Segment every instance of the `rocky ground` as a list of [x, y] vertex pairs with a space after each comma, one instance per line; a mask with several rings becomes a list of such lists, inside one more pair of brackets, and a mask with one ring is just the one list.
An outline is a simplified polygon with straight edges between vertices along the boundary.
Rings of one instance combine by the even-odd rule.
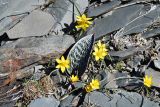
[[[0, 106], [4, 107], [57, 107], [160, 107], [160, 40], [159, 36], [160, 32], [160, 0], [0, 0], [0, 82]], [[107, 47], [108, 53], [104, 60], [98, 61], [98, 62], [94, 60], [93, 49], [98, 40], [101, 40]], [[76, 29], [76, 16], [82, 14], [86, 14], [88, 18], [92, 18], [92, 23], [86, 31], [80, 29]], [[57, 66], [56, 58], [60, 58], [62, 56], [70, 59], [70, 69], [63, 73], [55, 67]], [[100, 88], [96, 90], [86, 93], [84, 86], [93, 78], [97, 78], [100, 82]], [[143, 79], [146, 75], [151, 76], [153, 82], [151, 87], [146, 87]], [[72, 74], [77, 74], [79, 78], [79, 82], [71, 83], [69, 78]]]

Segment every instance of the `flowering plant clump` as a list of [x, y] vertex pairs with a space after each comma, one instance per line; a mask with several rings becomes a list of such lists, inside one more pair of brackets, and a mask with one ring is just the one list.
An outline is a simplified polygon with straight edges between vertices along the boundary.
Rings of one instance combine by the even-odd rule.
[[71, 82], [73, 83], [79, 81], [79, 79], [77, 75], [72, 75], [70, 78]]
[[87, 84], [85, 88], [86, 92], [91, 92], [92, 91], [100, 88], [100, 83], [98, 79], [92, 79], [92, 80], [88, 86]]
[[143, 79], [144, 83], [144, 85], [150, 88], [151, 87], [153, 83], [152, 80], [152, 76], [149, 77], [147, 74]]
[[95, 57], [96, 62], [97, 61], [101, 59], [103, 60], [104, 59], [107, 54], [108, 56], [108, 50], [106, 49], [106, 45], [102, 43], [100, 42], [102, 41], [97, 41], [99, 42], [95, 45], [93, 54]]
[[[46, 36], [53, 34], [56, 36], [51, 39], [47, 37], [41, 45], [51, 43], [51, 45], [44, 45], [46, 52], [39, 54], [34, 51], [33, 55], [22, 49], [24, 55], [18, 50], [7, 49], [1, 50], [2, 52], [1, 69], [2, 73], [0, 77], [2, 82], [0, 86], [2, 88], [0, 93], [2, 103], [14, 99], [9, 99], [7, 92], [12, 96], [19, 92], [24, 92], [23, 96], [27, 97], [17, 101], [27, 103], [31, 101], [24, 102], [23, 99], [27, 100], [31, 100], [39, 97], [45, 95], [45, 96], [52, 95], [60, 102], [67, 101], [67, 105], [76, 107], [81, 106], [106, 106], [108, 105], [96, 103], [102, 99], [99, 99], [95, 102], [90, 100], [91, 96], [87, 96], [98, 91], [98, 93], [95, 97], [100, 98], [102, 94], [113, 97], [126, 97], [128, 101], [132, 101], [137, 93], [141, 95], [145, 98], [150, 97], [148, 101], [153, 99], [158, 104], [160, 98], [159, 69], [160, 52], [159, 45], [160, 40], [154, 29], [160, 27], [158, 17], [152, 18], [137, 14], [139, 13], [149, 13], [149, 8], [155, 6], [158, 8], [158, 3], [150, 0], [140, 3], [145, 9], [140, 9], [136, 14], [128, 15], [126, 13], [126, 17], [133, 16], [130, 21], [125, 24], [121, 23], [116, 24], [112, 18], [119, 16], [122, 16], [121, 11], [127, 12], [127, 8], [123, 9], [120, 7], [128, 7], [133, 5], [127, 5], [128, 2], [123, 2], [119, 0], [118, 4], [107, 11], [101, 11], [102, 7], [111, 3], [115, 0], [102, 0], [107, 2], [103, 2], [100, 0], [84, 0], [88, 6], [84, 5], [83, 9], [78, 9], [79, 5], [73, 0], [69, 0], [66, 5], [61, 6], [67, 6], [66, 9], [71, 6], [72, 6], [73, 11], [64, 11], [60, 8], [61, 13], [66, 12], [65, 17], [60, 17], [65, 19], [67, 18], [68, 22], [61, 21], [57, 23], [57, 27], [53, 27], [47, 30]], [[24, 71], [34, 65], [38, 65], [34, 71], [44, 71], [37, 74], [29, 75], [24, 72], [17, 72], [20, 71]], [[31, 81], [25, 81], [24, 88], [23, 90], [19, 90], [23, 84], [16, 83], [14, 87], [12, 87], [18, 78], [31, 79]], [[145, 18], [149, 18], [147, 26], [144, 26], [144, 22], [137, 24], [137, 21], [145, 19]], [[68, 12], [73, 14], [73, 18], [68, 20], [68, 16]], [[45, 4], [45, 10], [53, 4]], [[127, 102], [123, 105], [133, 105]], [[50, 52], [50, 47], [54, 48], [52, 52]], [[78, 16], [74, 17], [77, 12], [80, 14]], [[134, 6], [140, 4], [135, 2], [134, 2]], [[88, 14], [80, 13], [82, 10]], [[11, 86], [11, 89], [10, 89], [4, 85]], [[36, 59], [38, 55], [38, 58], [36, 62], [32, 58]], [[124, 22], [126, 18], [119, 21]], [[118, 24], [123, 25], [117, 28]], [[152, 9], [155, 13], [157, 9]], [[98, 15], [93, 13], [98, 11]], [[114, 100], [110, 103], [114, 105]], [[117, 103], [117, 106], [121, 107], [119, 103]], [[75, 99], [70, 100], [71, 96]], [[56, 0], [47, 0], [51, 2]], [[68, 55], [65, 57], [61, 54]], [[152, 74], [152, 76], [148, 75], [143, 74]], [[42, 46], [37, 49], [44, 48]], [[15, 105], [23, 105], [18, 103]], [[127, 100], [123, 98], [124, 102]], [[53, 6], [56, 6], [56, 2]], [[28, 64], [25, 64], [26, 60]], [[20, 98], [17, 95], [16, 98]], [[83, 100], [87, 98], [89, 100]], [[44, 6], [39, 6], [43, 8]], [[139, 18], [138, 16], [143, 16]], [[66, 105], [65, 103], [61, 105]]]
[[76, 28], [80, 28], [84, 30], [85, 32], [86, 30], [92, 23], [90, 20], [93, 18], [86, 18], [88, 17], [84, 14], [81, 16], [77, 16], [77, 22], [76, 20], [77, 23]]
[[61, 58], [62, 59], [56, 59], [56, 62], [59, 64], [55, 67], [59, 69], [60, 68], [63, 74], [65, 72], [66, 68], [70, 68], [70, 64], [69, 66], [70, 62], [69, 59], [66, 59], [66, 61], [63, 55]]

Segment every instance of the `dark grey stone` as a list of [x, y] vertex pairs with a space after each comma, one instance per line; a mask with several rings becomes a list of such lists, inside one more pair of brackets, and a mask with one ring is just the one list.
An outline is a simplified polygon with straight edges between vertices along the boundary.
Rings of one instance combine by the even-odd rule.
[[143, 14], [135, 19], [135, 20], [130, 23], [126, 26], [125, 27], [123, 31], [123, 35], [125, 35], [133, 33], [139, 33], [143, 31], [144, 31], [144, 29], [150, 25], [156, 20], [159, 18], [160, 7], [159, 7], [155, 5], [151, 6], [150, 10], [144, 14]]
[[126, 92], [120, 92], [118, 93], [114, 95], [113, 94], [113, 99], [110, 103], [111, 107], [115, 107], [114, 106], [116, 107], [117, 104], [119, 107], [126, 107], [124, 106], [129, 107], [140, 107], [142, 100], [143, 97], [139, 94], [138, 93], [134, 93], [130, 92], [132, 93]]
[[101, 5], [97, 7], [92, 7], [94, 6], [89, 7], [88, 12], [89, 13], [87, 13], [89, 17], [98, 16], [107, 12], [115, 7], [121, 3], [121, 2], [117, 0], [113, 0], [113, 1], [108, 2]]
[[45, 2], [45, 0], [26, 0], [28, 1], [24, 0], [15, 0], [17, 1], [9, 0], [1, 0], [0, 3], [0, 14], [1, 12], [0, 17], [1, 20], [4, 16], [5, 17], [10, 15], [21, 14], [19, 13], [29, 12], [36, 8], [36, 5], [43, 5]]
[[54, 18], [49, 14], [45, 12], [36, 10], [34, 11], [23, 19], [21, 22], [16, 25], [11, 29], [8, 31], [7, 32], [8, 35], [11, 39], [23, 37], [36, 36], [42, 36], [47, 35], [55, 23]]
[[18, 20], [21, 20], [27, 15], [29, 14], [23, 14], [21, 15], [14, 16], [8, 17], [7, 17], [1, 21], [0, 22], [0, 35], [4, 34], [4, 32], [8, 31], [10, 29], [20, 21]]
[[112, 73], [108, 73], [106, 83], [108, 84], [104, 87], [109, 88], [116, 88], [120, 87], [127, 86], [131, 80], [132, 79], [128, 80], [130, 79], [119, 79], [115, 81], [111, 81], [116, 79], [119, 78], [123, 77], [122, 78], [124, 77], [125, 78], [129, 77], [129, 73], [127, 72], [123, 72], [115, 71]]
[[60, 103], [58, 100], [53, 97], [47, 97], [49, 98], [43, 97], [41, 98], [39, 98], [35, 100], [31, 101], [31, 104], [30, 102], [29, 107], [58, 107]]
[[149, 100], [146, 98], [145, 98], [139, 94], [134, 92], [126, 92], [124, 91], [118, 92], [115, 94], [109, 96], [111, 97], [104, 95], [106, 94], [103, 94], [99, 92], [93, 91], [95, 92], [91, 92], [91, 93], [86, 95], [85, 100], [86, 104], [87, 103], [89, 99], [90, 103], [100, 107], [159, 107], [159, 104]]
[[49, 37], [45, 38], [46, 37], [34, 38], [36, 37], [26, 38], [19, 39], [16, 41], [7, 43], [6, 45], [2, 46], [0, 50], [3, 49], [23, 49], [30, 53], [38, 54], [40, 55], [44, 55], [55, 52], [61, 52], [67, 49], [68, 49], [68, 47], [72, 45], [75, 41], [73, 37], [66, 35], [63, 36], [59, 35], [55, 36], [51, 35]]
[[19, 0], [13, 1], [15, 0], [1, 0], [0, 3], [0, 35], [4, 33], [6, 31], [12, 26], [14, 25], [15, 20], [18, 20], [19, 18], [22, 19], [21, 17], [27, 15], [22, 13], [30, 12], [34, 9], [37, 8], [38, 5], [43, 5], [45, 2], [45, 0]]
[[12, 102], [5, 102], [0, 104], [0, 107], [13, 107], [15, 105], [16, 101]]
[[60, 57], [75, 41], [73, 37], [65, 35], [61, 36], [60, 35], [56, 36], [51, 36], [51, 35], [47, 38], [43, 38], [45, 37], [39, 38], [35, 38], [33, 37], [31, 42], [27, 42], [32, 38], [29, 39], [23, 38], [13, 42], [11, 42], [7, 44], [0, 48], [0, 72], [9, 72], [16, 69], [17, 70], [32, 65], [39, 63], [45, 63], [52, 59], [54, 59]]
[[111, 51], [109, 52], [110, 56], [114, 59], [112, 60], [120, 60], [125, 59], [133, 55], [139, 51], [143, 51], [146, 47], [132, 47], [134, 48], [130, 48], [122, 51]]
[[153, 86], [160, 87], [160, 72], [155, 70], [151, 68], [149, 68], [145, 70], [145, 74], [149, 76], [150, 76], [154, 77], [152, 78], [153, 80]]
[[142, 107], [159, 107], [159, 104], [152, 101], [146, 100], [148, 99], [145, 99]]
[[160, 69], [160, 60], [154, 60], [153, 63], [154, 61], [154, 66], [158, 69]]
[[75, 97], [74, 95], [69, 95], [69, 96], [60, 102], [60, 107], [72, 107], [72, 102]]
[[144, 60], [144, 56], [142, 55], [135, 55], [131, 58], [132, 60], [127, 61], [127, 64], [132, 68], [134, 68], [138, 66], [139, 65], [140, 65], [141, 60]]
[[143, 37], [146, 38], [150, 38], [154, 36], [156, 36], [160, 34], [160, 28], [155, 28], [150, 30], [149, 30], [143, 33], [142, 34]]
[[100, 38], [102, 36], [112, 32], [119, 29], [124, 26], [129, 22], [135, 18], [136, 17], [137, 17], [140, 11], [143, 7], [143, 5], [141, 4], [136, 4], [138, 5], [133, 5], [118, 9], [114, 11], [112, 11], [108, 13], [107, 14], [104, 18], [100, 19], [97, 19], [95, 22], [94, 33], [95, 31], [95, 38]]
[[104, 94], [100, 92], [95, 91], [87, 94], [86, 95], [84, 101], [87, 102], [91, 102], [92, 104], [96, 104], [96, 106], [102, 107], [106, 107], [106, 105], [110, 106], [108, 104], [110, 103], [108, 103], [111, 99], [109, 97]]
[[[128, 82], [128, 79], [124, 79], [116, 81], [117, 86], [122, 87], [122, 86], [126, 86]], [[114, 74], [115, 76], [115, 78], [124, 77], [128, 77], [130, 75], [126, 72], [124, 72], [120, 73], [122, 72], [118, 72]]]

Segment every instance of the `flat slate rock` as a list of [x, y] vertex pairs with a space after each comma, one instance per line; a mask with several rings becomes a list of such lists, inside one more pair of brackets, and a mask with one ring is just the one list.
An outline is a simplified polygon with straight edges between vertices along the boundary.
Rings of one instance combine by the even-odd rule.
[[154, 77], [152, 78], [153, 80], [153, 86], [159, 87], [160, 89], [160, 72], [155, 70], [151, 68], [147, 69], [146, 68], [145, 73], [146, 75]]
[[75, 42], [74, 38], [68, 35], [55, 35], [57, 36], [53, 35], [50, 35], [50, 36], [46, 38], [44, 37], [37, 38], [35, 37], [27, 38], [23, 38], [16, 40], [18, 41], [10, 42], [0, 48], [0, 51], [6, 49], [20, 49], [24, 50], [23, 49], [29, 52], [30, 53], [42, 55], [46, 55], [48, 54], [56, 51], [57, 52], [63, 52], [70, 46]]
[[105, 13], [110, 10], [119, 5], [121, 2], [117, 0], [113, 0], [113, 1], [108, 2], [101, 5], [97, 7], [92, 7], [94, 6], [89, 7], [88, 12], [87, 13], [88, 17], [98, 16]]
[[60, 57], [75, 41], [73, 37], [66, 35], [60, 35], [56, 36], [51, 36], [47, 38], [42, 37], [40, 38], [33, 37], [31, 38], [23, 38], [16, 40], [17, 41], [7, 43], [7, 44], [0, 48], [0, 72], [8, 72], [13, 70], [17, 70], [30, 65], [41, 60], [42, 61], [44, 62], [51, 58], [53, 59], [57, 57]]
[[[107, 104], [108, 106], [108, 103], [111, 99], [107, 96], [104, 94], [100, 92], [95, 91], [93, 92], [92, 92], [86, 95], [84, 101], [87, 102], [91, 102], [91, 103], [96, 105], [97, 106], [102, 107], [106, 107]], [[105, 105], [106, 106], [104, 106], [104, 105]], [[109, 105], [109, 107], [110, 107], [110, 106]]]
[[43, 98], [39, 98], [35, 100], [31, 101], [31, 102], [28, 107], [58, 107], [60, 103], [58, 100], [53, 97], [47, 97], [49, 98], [45, 97], [41, 97]]
[[119, 29], [124, 26], [129, 22], [139, 15], [140, 10], [144, 7], [143, 6], [142, 4], [136, 4], [138, 5], [133, 5], [118, 9], [114, 11], [112, 11], [105, 15], [105, 17], [101, 19], [97, 19], [95, 22], [95, 26], [93, 32], [94, 30], [95, 35], [95, 39], [100, 38], [102, 36], [112, 32]]
[[[77, 6], [78, 10], [79, 8], [80, 13], [83, 13], [86, 9], [89, 3], [88, 0], [72, 0], [73, 1], [73, 3], [70, 2], [71, 0], [60, 0], [56, 0], [52, 7], [53, 8], [48, 8], [48, 12], [54, 16], [56, 21], [56, 25], [54, 27], [54, 31], [57, 32], [59, 33], [57, 34], [65, 34], [62, 31], [63, 28], [67, 28], [66, 27], [64, 24], [70, 25], [74, 20], [73, 21], [73, 16], [76, 17], [76, 15], [79, 15], [79, 13], [75, 6]], [[73, 9], [73, 4], [74, 3], [74, 7]]]
[[19, 17], [21, 20], [21, 17], [27, 15], [27, 12], [31, 12], [31, 11], [39, 6], [44, 4], [45, 2], [45, 0], [0, 0], [0, 35], [1, 35], [10, 28], [14, 25], [16, 20], [19, 20]]
[[145, 38], [150, 38], [154, 36], [158, 36], [160, 33], [160, 28], [155, 28], [153, 29], [147, 30], [146, 32], [142, 33], [142, 36]]
[[113, 59], [114, 60], [121, 60], [126, 59], [140, 51], [146, 50], [144, 49], [147, 47], [131, 47], [131, 48], [121, 51], [110, 51], [109, 53]]
[[146, 98], [145, 98], [139, 94], [134, 92], [129, 92], [121, 91], [123, 92], [118, 92], [115, 94], [108, 96], [102, 93], [94, 91], [95, 92], [91, 92], [91, 93], [86, 95], [85, 100], [86, 103], [89, 102], [92, 104], [93, 104], [99, 107], [159, 107], [159, 104], [149, 100]]
[[72, 103], [73, 99], [77, 96], [71, 95], [69, 95], [69, 96], [60, 102], [60, 106], [58, 107], [72, 107]]
[[133, 82], [131, 80], [127, 79], [120, 79], [116, 81], [111, 81], [113, 80], [120, 77], [125, 77], [123, 78], [127, 77], [125, 78], [130, 77], [128, 73], [127, 72], [123, 72], [115, 71], [113, 73], [109, 72], [108, 73], [107, 78], [106, 82], [107, 80], [106, 84], [107, 82], [111, 82], [109, 83], [104, 87], [109, 88], [115, 88], [127, 86], [130, 82]]
[[28, 1], [24, 0], [0, 0], [0, 19], [1, 19], [5, 17], [10, 15], [14, 15], [23, 13], [32, 11], [33, 9], [37, 8], [38, 5], [43, 5], [45, 2], [45, 0], [26, 0]]
[[154, 62], [154, 66], [158, 69], [160, 70], [160, 60], [159, 59], [157, 60], [152, 61]]
[[10, 39], [18, 38], [23, 37], [38, 36], [42, 36], [48, 34], [48, 33], [51, 29], [53, 26], [55, 22], [53, 16], [48, 13], [42, 11], [36, 10], [34, 11], [23, 19], [21, 22], [16, 25], [11, 29], [8, 31], [7, 32], [8, 35]]
[[[117, 80], [116, 82], [117, 86], [122, 87], [127, 85], [129, 80], [125, 79], [123, 80]], [[125, 77], [129, 77], [129, 74], [126, 72], [118, 72], [114, 74], [115, 76], [115, 78]]]
[[133, 21], [126, 26], [125, 27], [123, 31], [123, 35], [125, 35], [135, 33], [140, 33], [144, 31], [145, 29], [146, 28], [153, 23], [155, 23], [153, 22], [159, 18], [159, 16], [160, 8], [158, 6], [154, 5], [149, 9], [150, 8], [145, 8], [148, 9], [148, 13], [147, 11], [146, 13], [141, 15], [138, 17]]

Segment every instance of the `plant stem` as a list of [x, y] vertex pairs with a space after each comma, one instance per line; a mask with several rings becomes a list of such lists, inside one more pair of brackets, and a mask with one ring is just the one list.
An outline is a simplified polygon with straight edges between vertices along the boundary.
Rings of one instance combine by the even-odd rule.
[[111, 57], [109, 53], [108, 55], [110, 59], [112, 63], [113, 61]]
[[49, 76], [51, 76], [52, 73], [57, 71], [57, 69], [55, 70], [50, 72]]
[[78, 87], [80, 88], [76, 88], [72, 90], [72, 91], [67, 94], [63, 96], [62, 97], [61, 99], [60, 97], [60, 101], [61, 101], [65, 99], [71, 94], [75, 91], [83, 87]]
[[76, 4], [71, 0], [69, 0], [76, 8], [79, 14], [80, 16], [81, 14], [81, 13]]
[[99, 70], [100, 69], [101, 69], [104, 61], [103, 59], [100, 63], [101, 63], [100, 66]]

